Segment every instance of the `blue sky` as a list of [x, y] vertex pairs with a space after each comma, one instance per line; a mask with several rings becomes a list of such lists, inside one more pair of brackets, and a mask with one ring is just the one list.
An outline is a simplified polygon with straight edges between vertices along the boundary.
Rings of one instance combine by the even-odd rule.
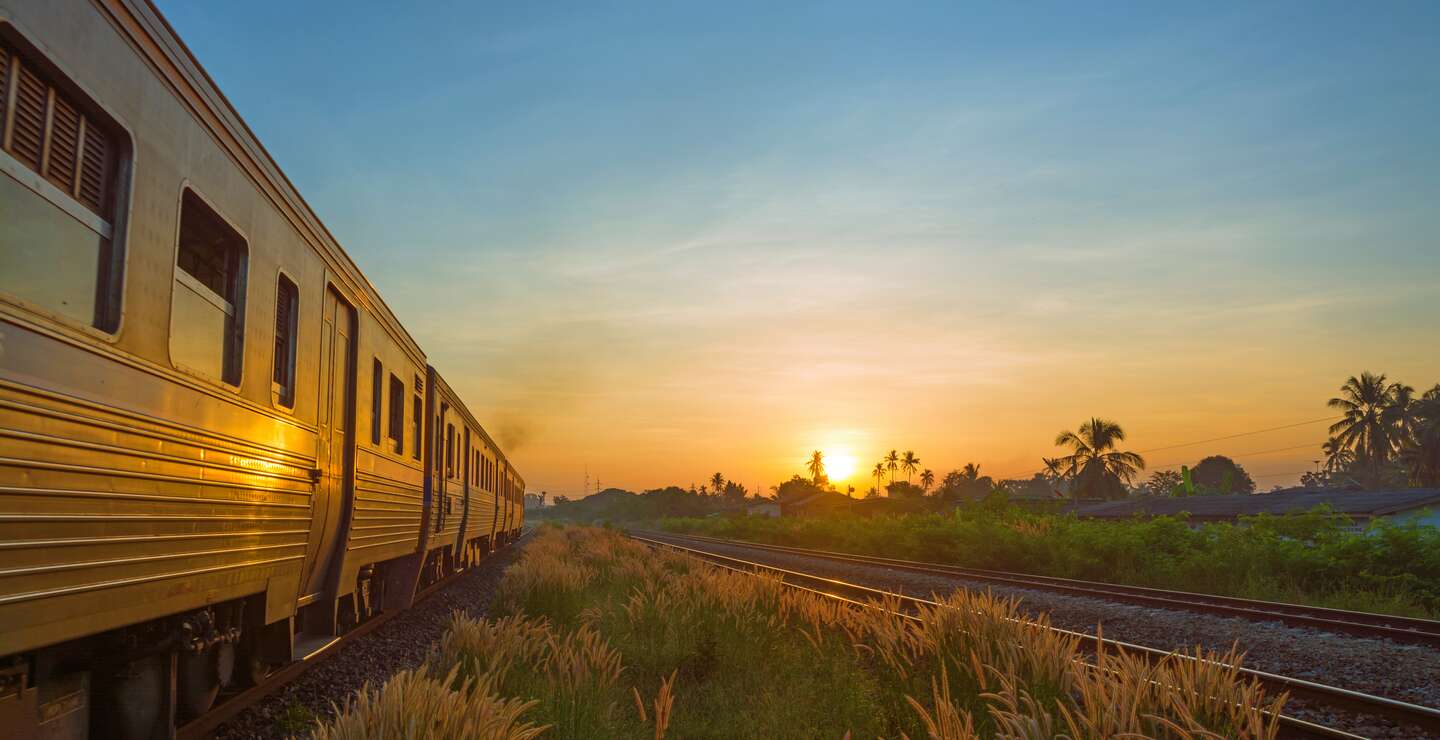
[[[1324, 401], [1347, 375], [1374, 368], [1426, 388], [1440, 380], [1434, 325], [1440, 290], [1440, 197], [1439, 4], [1423, 3], [1074, 4], [839, 3], [577, 4], [184, 3], [157, 3], [284, 169], [485, 422], [508, 440], [535, 488], [577, 490], [585, 469], [632, 488], [703, 479], [717, 468], [747, 484], [776, 482], [816, 447], [867, 460], [892, 447], [913, 447], [937, 472], [976, 460], [998, 475], [1030, 472], [1056, 432], [1094, 413], [1117, 418], [1140, 449], [1325, 416]], [[1323, 439], [1323, 425], [1178, 454], [1262, 450]], [[1268, 484], [1292, 481], [1312, 452], [1240, 460]]]

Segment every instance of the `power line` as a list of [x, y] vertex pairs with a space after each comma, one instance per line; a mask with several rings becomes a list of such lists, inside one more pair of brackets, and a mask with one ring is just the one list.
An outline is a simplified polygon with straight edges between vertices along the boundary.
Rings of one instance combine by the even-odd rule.
[[1315, 471], [1310, 471], [1302, 471], [1283, 473], [1273, 473], [1256, 475], [1250, 476], [1253, 478], [1264, 478], [1286, 476], [1299, 476]]
[[[1235, 458], [1239, 458], [1259, 456], [1302, 449], [1310, 449], [1319, 447], [1320, 443], [1309, 443], [1300, 445], [1229, 455], [1226, 457]], [[1189, 464], [1188, 461], [1151, 465], [1147, 465], [1146, 470], [1161, 470], [1178, 466]]]
[[[1144, 454], [1233, 439], [1306, 426], [1341, 419], [1344, 415], [1333, 415], [1327, 417], [1227, 435], [1206, 439], [1140, 450], [1136, 454]], [[1043, 467], [1019, 477], [1024, 478], [1030, 478], [1047, 470]], [[1250, 456], [1288, 450], [1272, 450], [1258, 453], [1248, 453], [1242, 456]], [[1305, 444], [1288, 449], [1302, 449], [1319, 445]], [[1177, 463], [1167, 466], [1157, 466], [1162, 468], [1185, 463]], [[1157, 469], [1153, 466], [1147, 466], [1148, 469]], [[1231, 456], [1238, 457], [1243, 455]]]
[[1161, 451], [1220, 441], [1293, 428], [1340, 419], [1341, 414], [1318, 419], [1234, 434], [1202, 440], [1142, 450], [1138, 451], [1139, 454]]

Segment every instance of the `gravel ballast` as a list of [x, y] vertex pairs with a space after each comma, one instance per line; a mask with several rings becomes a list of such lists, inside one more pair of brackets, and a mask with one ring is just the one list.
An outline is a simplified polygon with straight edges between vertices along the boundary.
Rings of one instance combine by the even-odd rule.
[[517, 556], [524, 541], [500, 550], [376, 630], [358, 638], [293, 681], [219, 727], [214, 737], [221, 740], [247, 740], [284, 737], [305, 730], [295, 726], [309, 716], [320, 719], [332, 717], [334, 705], [344, 705], [367, 681], [374, 687], [399, 671], [419, 667], [434, 642], [441, 637], [454, 611], [484, 617], [505, 569]]
[[[1106, 637], [1165, 650], [1186, 650], [1198, 645], [1222, 653], [1236, 643], [1246, 652], [1246, 667], [1432, 707], [1440, 706], [1440, 652], [1433, 648], [1236, 618], [1140, 606], [1087, 597], [968, 581], [962, 578], [919, 573], [866, 564], [843, 563], [814, 557], [677, 538], [678, 545], [920, 597], [964, 588], [1021, 598], [1021, 609], [1030, 614], [1047, 613], [1054, 626], [1094, 635], [1100, 623]], [[1341, 727], [1362, 736], [1384, 738], [1425, 737], [1387, 724], [1382, 718], [1335, 717], [1322, 710], [1312, 710], [1292, 700], [1286, 713], [1322, 724]], [[651, 532], [645, 535], [657, 539], [671, 539]]]

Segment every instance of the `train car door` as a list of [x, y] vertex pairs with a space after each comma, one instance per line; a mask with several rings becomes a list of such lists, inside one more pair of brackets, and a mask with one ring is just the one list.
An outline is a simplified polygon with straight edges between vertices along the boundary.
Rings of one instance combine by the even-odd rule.
[[447, 513], [448, 491], [448, 478], [453, 468], [454, 447], [455, 443], [453, 426], [447, 422], [449, 406], [442, 401], [436, 423], [437, 431], [437, 441], [443, 439], [443, 465], [437, 460], [437, 477], [436, 494], [432, 503], [435, 509], [433, 527], [437, 533], [443, 529]]
[[355, 371], [356, 365], [355, 331], [356, 318], [354, 309], [332, 288], [327, 287], [323, 310], [320, 386], [317, 414], [318, 436], [317, 465], [321, 473], [312, 499], [311, 528], [301, 583], [300, 599], [302, 606], [318, 599], [324, 592], [337, 549], [344, 509], [350, 499], [354, 462]]
[[487, 483], [487, 487], [492, 495], [493, 506], [492, 523], [489, 543], [493, 550], [496, 546], [496, 535], [499, 529], [500, 509], [500, 498], [497, 484], [496, 483], [496, 471], [498, 463], [495, 461], [489, 461], [488, 463], [490, 478]]
[[463, 544], [468, 534], [470, 500], [473, 456], [471, 444], [471, 430], [468, 425], [464, 427], [463, 442], [462, 500], [460, 525], [456, 545], [456, 553], [464, 553]]

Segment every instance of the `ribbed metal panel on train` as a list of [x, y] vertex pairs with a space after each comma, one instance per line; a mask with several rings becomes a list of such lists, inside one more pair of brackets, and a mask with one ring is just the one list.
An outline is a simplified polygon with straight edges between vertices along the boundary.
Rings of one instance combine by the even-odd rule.
[[[425, 355], [147, 0], [0, 0], [0, 297], [0, 666], [51, 664], [47, 655], [71, 655], [63, 670], [86, 675], [92, 691], [122, 691], [123, 670], [95, 672], [74, 654], [155, 655], [183, 643], [207, 652], [232, 643], [254, 663], [290, 659], [318, 636], [341, 631], [383, 609], [405, 608], [419, 586], [466, 567], [497, 542], [512, 539], [522, 520], [502, 491], [510, 464], [461, 399], [429, 369]], [[195, 641], [196, 624], [224, 626]]]

